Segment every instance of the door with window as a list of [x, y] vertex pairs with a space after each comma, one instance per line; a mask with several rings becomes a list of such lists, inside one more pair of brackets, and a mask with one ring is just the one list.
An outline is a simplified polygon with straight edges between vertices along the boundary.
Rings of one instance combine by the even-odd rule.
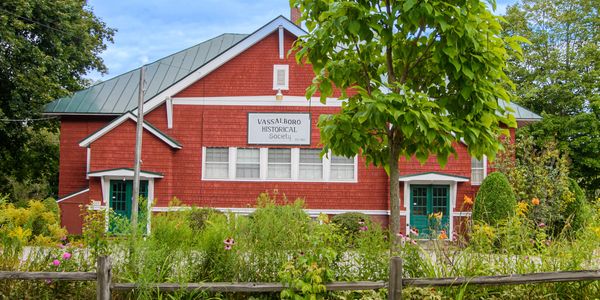
[[[411, 185], [410, 192], [410, 226], [419, 230], [419, 238], [436, 238], [439, 231], [445, 229], [448, 233], [449, 215], [449, 185]], [[436, 218], [436, 215], [441, 216], [441, 218]]]
[[[130, 219], [131, 215], [131, 205], [133, 185], [133, 180], [110, 180], [110, 208], [117, 214], [125, 218]], [[147, 199], [148, 195], [148, 180], [141, 180], [140, 183], [139, 196], [143, 197]], [[141, 205], [138, 207], [141, 208]]]

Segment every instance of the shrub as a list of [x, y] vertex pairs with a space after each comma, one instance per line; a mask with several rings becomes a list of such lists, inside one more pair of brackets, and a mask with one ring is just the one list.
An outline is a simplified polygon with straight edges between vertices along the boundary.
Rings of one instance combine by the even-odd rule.
[[473, 220], [485, 222], [491, 225], [496, 225], [499, 221], [507, 219], [515, 214], [516, 202], [515, 196], [506, 176], [504, 174], [497, 172], [493, 172], [484, 180], [480, 188], [473, 206]]
[[356, 212], [348, 212], [346, 213], [339, 214], [332, 217], [332, 222], [337, 225], [342, 229], [346, 231], [351, 234], [355, 234], [361, 231], [361, 228], [367, 227], [371, 227], [371, 221], [369, 217], [365, 214]]
[[591, 218], [591, 210], [589, 205], [587, 202], [584, 192], [575, 180], [569, 178], [569, 193], [564, 193], [563, 198], [563, 202], [560, 209], [561, 217], [553, 227], [557, 230], [563, 230], [567, 233], [573, 232], [577, 232], [582, 229]]
[[216, 214], [223, 215], [222, 211], [212, 208], [192, 208], [188, 215], [190, 226], [193, 230], [200, 231], [206, 226], [206, 222], [210, 216]]

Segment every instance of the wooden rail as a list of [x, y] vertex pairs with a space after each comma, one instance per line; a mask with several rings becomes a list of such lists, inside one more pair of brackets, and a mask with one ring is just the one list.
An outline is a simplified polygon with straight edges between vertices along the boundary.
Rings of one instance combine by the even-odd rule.
[[[332, 282], [325, 285], [327, 291], [362, 290], [375, 290], [388, 287], [389, 300], [397, 300], [402, 299], [402, 290], [404, 286], [427, 287], [431, 286], [444, 287], [449, 287], [467, 285], [479, 285], [490, 286], [524, 284], [600, 280], [600, 270], [551, 272], [524, 274], [492, 276], [436, 278], [403, 278], [402, 259], [394, 256], [390, 261], [390, 270], [389, 281]], [[269, 292], [279, 292], [287, 288], [283, 283], [227, 283], [223, 282], [203, 283], [156, 283], [144, 285], [135, 283], [112, 283], [112, 273], [111, 261], [109, 257], [97, 257], [97, 272], [22, 272], [0, 271], [0, 280], [57, 280], [80, 281], [97, 281], [97, 300], [111, 300], [111, 291], [129, 291], [142, 288], [146, 288], [166, 292], [185, 290], [191, 291], [196, 290], [211, 292], [246, 293]]]

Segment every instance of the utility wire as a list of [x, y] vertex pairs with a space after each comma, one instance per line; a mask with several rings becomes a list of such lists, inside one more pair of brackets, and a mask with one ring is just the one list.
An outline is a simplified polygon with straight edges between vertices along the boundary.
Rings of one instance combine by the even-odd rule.
[[52, 116], [48, 117], [39, 118], [21, 119], [0, 119], [1, 122], [22, 122], [37, 121], [41, 121], [46, 120], [55, 119], [58, 117], [56, 116]]
[[31, 22], [47, 28], [53, 30], [66, 34], [71, 34], [52, 26], [40, 22], [29, 18], [18, 15], [14, 13], [3, 8], [0, 8], [0, 11], [2, 11], [11, 15], [17, 18]]

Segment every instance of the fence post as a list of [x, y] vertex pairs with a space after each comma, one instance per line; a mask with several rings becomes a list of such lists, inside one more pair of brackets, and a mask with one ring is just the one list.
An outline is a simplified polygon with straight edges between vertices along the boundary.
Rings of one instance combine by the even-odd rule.
[[403, 271], [402, 260], [400, 257], [392, 257], [390, 261], [390, 271], [388, 289], [388, 300], [402, 300], [402, 275]]
[[97, 259], [97, 300], [111, 300], [111, 293], [110, 289], [111, 281], [111, 264], [110, 257], [106, 256], [99, 256]]

